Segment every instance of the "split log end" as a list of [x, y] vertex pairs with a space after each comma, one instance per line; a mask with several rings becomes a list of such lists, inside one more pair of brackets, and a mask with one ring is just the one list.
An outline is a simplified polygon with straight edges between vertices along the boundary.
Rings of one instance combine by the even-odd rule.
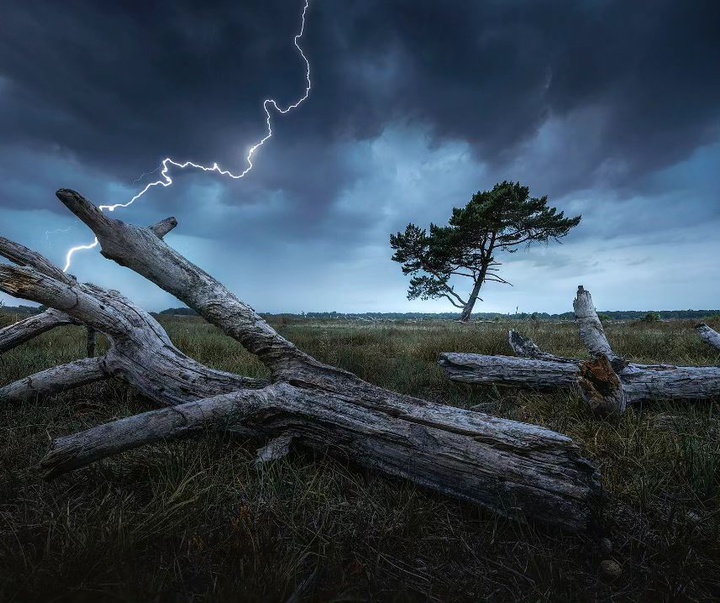
[[585, 400], [594, 414], [601, 416], [607, 416], [613, 414], [619, 414], [625, 411], [627, 400], [620, 379], [614, 370], [607, 356], [601, 354], [594, 359], [581, 364], [578, 382]]

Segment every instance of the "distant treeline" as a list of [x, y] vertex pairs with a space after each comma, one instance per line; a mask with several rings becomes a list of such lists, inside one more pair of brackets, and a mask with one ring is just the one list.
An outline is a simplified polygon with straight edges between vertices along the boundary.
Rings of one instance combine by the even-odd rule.
[[[456, 312], [432, 313], [419, 313], [415, 312], [401, 313], [372, 313], [307, 312], [300, 314], [285, 313], [277, 314], [266, 313], [262, 316], [273, 317], [284, 316], [290, 318], [356, 320], [457, 320], [460, 314]], [[657, 315], [661, 319], [699, 319], [714, 316], [720, 316], [720, 310], [683, 310], [661, 311], [601, 311], [597, 313], [604, 320], [642, 320], [649, 314]], [[487, 313], [479, 312], [472, 314], [472, 319], [488, 321], [501, 320], [571, 321], [575, 319], [574, 312], [567, 312], [560, 314], [538, 313]]]
[[[345, 313], [333, 311], [331, 312], [275, 313], [259, 313], [265, 318], [280, 318], [332, 320], [392, 320], [396, 321], [409, 320], [458, 320], [458, 312], [429, 313], [411, 312], [385, 312]], [[720, 315], [720, 310], [687, 310], [657, 311], [602, 311], [598, 313], [603, 320], [642, 320], [649, 314], [657, 315], [661, 319], [698, 319]], [[527, 320], [550, 321], [574, 321], [574, 315], [571, 311], [560, 314], [539, 313], [484, 313], [480, 312], [471, 314], [474, 320]], [[198, 316], [194, 310], [187, 308], [170, 308], [156, 314], [162, 315]]]
[[[265, 318], [281, 318], [334, 320], [362, 320], [375, 321], [390, 320], [394, 321], [411, 320], [458, 320], [458, 312], [429, 313], [409, 312], [402, 313], [398, 312], [382, 313], [378, 312], [356, 313], [334, 312], [277, 313], [260, 313]], [[695, 310], [690, 309], [666, 311], [651, 310], [635, 311], [631, 310], [615, 311], [598, 311], [601, 320], [642, 320], [650, 314], [656, 315], [660, 319], [701, 319], [713, 316], [720, 316], [720, 310]], [[574, 315], [571, 311], [560, 314], [551, 314], [542, 312], [532, 313], [480, 313], [472, 313], [473, 320], [495, 321], [506, 320], [569, 321], [574, 321]], [[30, 315], [37, 314], [44, 310], [43, 306], [37, 307], [21, 305], [0, 307], [0, 312], [22, 315]], [[169, 308], [152, 315], [198, 316], [197, 312], [189, 308]]]

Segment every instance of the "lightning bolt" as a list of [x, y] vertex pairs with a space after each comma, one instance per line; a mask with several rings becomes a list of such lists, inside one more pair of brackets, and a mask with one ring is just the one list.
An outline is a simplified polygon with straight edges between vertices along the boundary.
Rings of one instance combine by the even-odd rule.
[[[294, 37], [294, 44], [305, 64], [305, 76], [306, 82], [305, 91], [301, 98], [284, 108], [280, 107], [274, 99], [265, 99], [262, 104], [265, 115], [266, 131], [264, 136], [249, 149], [245, 160], [246, 166], [241, 172], [236, 174], [214, 163], [210, 166], [206, 166], [189, 161], [179, 162], [168, 157], [164, 159], [159, 167], [149, 173], [160, 171], [160, 178], [148, 184], [127, 202], [98, 206], [101, 211], [108, 211], [112, 212], [119, 208], [126, 208], [142, 197], [155, 186], [169, 187], [174, 183], [170, 173], [171, 167], [183, 170], [189, 168], [193, 168], [207, 172], [216, 172], [220, 175], [237, 180], [244, 178], [253, 168], [253, 157], [256, 151], [261, 147], [273, 136], [271, 107], [278, 114], [286, 114], [299, 106], [308, 98], [312, 85], [310, 77], [310, 64], [299, 43], [304, 33], [307, 11], [309, 7], [309, 0], [305, 0], [301, 16], [300, 29]], [[97, 237], [91, 244], [75, 246], [67, 252], [65, 266], [63, 271], [67, 272], [71, 266], [74, 254], [80, 251], [95, 248], [99, 243]], [[147, 173], [138, 178], [135, 182], [147, 175]]]

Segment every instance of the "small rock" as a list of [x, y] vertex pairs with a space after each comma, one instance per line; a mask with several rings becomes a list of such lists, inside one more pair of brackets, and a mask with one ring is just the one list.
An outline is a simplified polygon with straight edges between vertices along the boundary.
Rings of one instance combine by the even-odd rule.
[[701, 523], [702, 521], [702, 517], [697, 513], [693, 511], [688, 511], [686, 515], [687, 518], [692, 524], [697, 525]]
[[601, 562], [601, 568], [604, 573], [612, 578], [616, 578], [622, 574], [622, 569], [620, 565], [615, 561], [611, 559], [606, 559]]
[[599, 541], [599, 548], [603, 553], [608, 554], [612, 552], [613, 548], [612, 541], [608, 538], [601, 538]]

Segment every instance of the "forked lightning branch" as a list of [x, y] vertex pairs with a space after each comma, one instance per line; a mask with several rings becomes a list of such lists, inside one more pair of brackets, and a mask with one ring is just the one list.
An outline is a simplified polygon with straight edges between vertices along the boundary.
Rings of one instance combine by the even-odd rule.
[[[245, 160], [246, 166], [240, 173], [234, 173], [214, 163], [210, 166], [203, 165], [190, 161], [179, 162], [169, 157], [164, 159], [161, 164], [159, 179], [148, 184], [127, 202], [99, 206], [100, 211], [114, 211], [119, 208], [126, 208], [134, 203], [156, 186], [168, 187], [173, 184], [171, 169], [176, 168], [181, 170], [192, 168], [208, 172], [215, 172], [222, 176], [238, 180], [243, 178], [253, 169], [253, 157], [256, 151], [268, 140], [273, 136], [271, 109], [280, 114], [285, 114], [296, 108], [308, 98], [311, 89], [310, 64], [299, 43], [304, 33], [306, 15], [309, 5], [309, 0], [305, 0], [301, 16], [299, 32], [294, 36], [294, 44], [305, 64], [306, 85], [304, 93], [298, 100], [284, 108], [280, 107], [275, 99], [264, 99], [263, 106], [266, 117], [266, 126], [265, 135], [260, 140], [250, 147]], [[71, 266], [74, 254], [80, 251], [94, 248], [99, 244], [96, 237], [93, 243], [85, 245], [79, 245], [72, 248], [67, 252], [65, 266], [63, 270], [67, 272]]]

